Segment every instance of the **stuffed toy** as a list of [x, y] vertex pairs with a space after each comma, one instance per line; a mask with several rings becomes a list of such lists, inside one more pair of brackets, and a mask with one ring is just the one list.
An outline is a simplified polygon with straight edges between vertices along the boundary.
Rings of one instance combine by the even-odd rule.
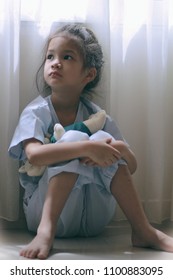
[[[59, 123], [55, 124], [54, 128], [54, 132], [52, 136], [47, 135], [44, 140], [44, 144], [53, 143], [68, 142], [77, 141], [76, 137], [77, 137], [78, 132], [80, 135], [80, 141], [83, 140], [88, 140], [88, 136], [90, 136], [99, 130], [101, 130], [104, 126], [106, 119], [106, 111], [102, 110], [96, 113], [91, 115], [88, 119], [82, 122], [77, 122], [71, 125], [64, 127], [60, 124]], [[19, 168], [19, 172], [22, 173], [27, 173], [28, 176], [41, 176], [44, 172], [46, 168], [46, 166], [37, 166], [30, 164], [28, 160], [27, 160], [24, 165], [23, 165]], [[75, 129], [76, 133], [77, 134], [71, 134], [70, 131], [74, 131]], [[82, 134], [80, 133], [79, 132], [83, 132]]]

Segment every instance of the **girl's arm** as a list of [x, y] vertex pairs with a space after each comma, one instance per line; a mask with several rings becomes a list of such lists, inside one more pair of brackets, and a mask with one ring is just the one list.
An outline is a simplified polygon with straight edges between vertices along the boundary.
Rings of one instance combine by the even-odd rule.
[[33, 138], [24, 142], [24, 147], [26, 155], [29, 161], [33, 165], [39, 165], [37, 166], [45, 165], [49, 165], [62, 162], [67, 160], [71, 160], [77, 158], [89, 158], [99, 166], [104, 167], [109, 165], [115, 162], [121, 158], [121, 155], [119, 151], [109, 144], [110, 139], [106, 139], [98, 141], [91, 141], [85, 140], [87, 141], [68, 142], [51, 144], [53, 143], [43, 145], [41, 142]]
[[[111, 138], [109, 139], [107, 139], [107, 144], [108, 144], [116, 150], [119, 154], [119, 159], [124, 159], [126, 162], [130, 172], [132, 175], [136, 170], [137, 166], [137, 162], [134, 154], [127, 146], [125, 143], [125, 142], [117, 140], [119, 141], [117, 141], [113, 140], [113, 142]], [[82, 163], [92, 166], [98, 166], [98, 163], [94, 161], [89, 157], [86, 157], [81, 160]], [[106, 166], [113, 164], [113, 163], [117, 161], [110, 161]], [[97, 140], [96, 142], [98, 142]]]
[[113, 141], [115, 142], [111, 142], [110, 144], [121, 153], [122, 159], [124, 159], [127, 163], [130, 173], [132, 174], [136, 171], [137, 167], [137, 163], [135, 155], [132, 151], [133, 150], [129, 149], [125, 142], [121, 141]]

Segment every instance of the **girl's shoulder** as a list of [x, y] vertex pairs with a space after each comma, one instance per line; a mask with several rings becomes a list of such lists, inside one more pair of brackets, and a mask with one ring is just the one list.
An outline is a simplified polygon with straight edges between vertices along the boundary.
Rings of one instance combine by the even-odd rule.
[[91, 114], [97, 113], [98, 111], [102, 110], [97, 104], [90, 100], [84, 97], [82, 97], [81, 100], [82, 103], [87, 109], [90, 113]]
[[37, 109], [39, 110], [40, 108], [47, 109], [49, 108], [48, 103], [48, 98], [45, 98], [40, 95], [33, 100], [25, 107], [23, 111], [33, 110], [37, 110]]
[[52, 118], [51, 115], [52, 115], [50, 106], [49, 105], [49, 98], [47, 97], [45, 98], [41, 96], [39, 96], [36, 98], [27, 105], [23, 110], [20, 116], [20, 120], [22, 119], [26, 119], [26, 117], [29, 119], [39, 119], [46, 123], [50, 123]]

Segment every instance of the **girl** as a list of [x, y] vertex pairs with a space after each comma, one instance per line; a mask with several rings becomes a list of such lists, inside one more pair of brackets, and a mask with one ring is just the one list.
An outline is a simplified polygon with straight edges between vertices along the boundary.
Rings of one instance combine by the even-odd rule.
[[99, 234], [110, 221], [114, 214], [116, 202], [117, 201], [127, 217], [132, 227], [132, 246], [146, 247], [173, 252], [173, 239], [152, 227], [147, 220], [134, 187], [131, 175], [136, 171], [136, 160], [134, 155], [127, 145], [113, 120], [108, 115], [103, 129], [94, 134], [85, 141], [76, 140], [70, 143], [70, 139], [53, 144], [43, 145], [46, 133], [52, 134], [55, 122], [65, 126], [77, 122], [86, 120], [90, 115], [100, 111], [100, 108], [86, 98], [85, 94], [90, 92], [100, 80], [103, 58], [101, 47], [92, 31], [81, 25], [71, 24], [61, 28], [48, 39], [44, 61], [40, 69], [44, 69], [44, 80], [45, 86], [42, 93], [48, 90], [50, 94], [46, 97], [39, 96], [25, 108], [21, 116], [10, 146], [8, 151], [12, 157], [24, 161], [28, 160], [31, 164], [48, 166], [41, 177], [30, 177], [26, 174], [20, 174], [21, 185], [25, 188], [24, 207], [28, 229], [37, 233], [29, 245], [21, 251], [21, 257], [47, 259], [55, 237], [92, 236]]

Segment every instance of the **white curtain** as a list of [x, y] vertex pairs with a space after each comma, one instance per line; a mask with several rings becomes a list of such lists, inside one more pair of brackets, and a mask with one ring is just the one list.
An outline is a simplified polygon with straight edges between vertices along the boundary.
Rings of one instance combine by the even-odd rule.
[[19, 114], [19, 48], [20, 50], [19, 41], [19, 28], [20, 24], [19, 17], [19, 9], [20, 11], [19, 1], [12, 1], [6, 0], [4, 1], [0, 1], [0, 129], [1, 133], [0, 140], [0, 217], [5, 218], [8, 220], [13, 220], [17, 219], [19, 206], [18, 200], [19, 196], [19, 191], [17, 175], [17, 164], [9, 159], [7, 152], [10, 139], [11, 139]]
[[[172, 194], [173, 184], [173, 131], [172, 127], [173, 115], [173, 83], [172, 79], [173, 69], [173, 4], [171, 0], [76, 0], [41, 0], [28, 1], [22, 0], [0, 0], [0, 56], [1, 68], [0, 83], [1, 93], [0, 112], [1, 134], [0, 149], [1, 153], [0, 160], [0, 216], [13, 221], [17, 218], [19, 188], [16, 174], [17, 164], [7, 156], [7, 148], [16, 125], [19, 115], [28, 102], [34, 98], [37, 94], [34, 82], [35, 74], [39, 65], [42, 47], [46, 37], [50, 31], [61, 23], [78, 21], [84, 22], [95, 31], [99, 40], [102, 45], [105, 56], [105, 64], [103, 78], [97, 90], [96, 100], [117, 122], [124, 136], [136, 154], [138, 165], [138, 170], [134, 176], [134, 180], [144, 206], [147, 215], [150, 221], [159, 223], [166, 219], [173, 219], [173, 198]], [[121, 212], [118, 212], [117, 219], [124, 218]]]
[[148, 218], [153, 222], [160, 222], [165, 219], [173, 217], [171, 209], [173, 204], [172, 190], [173, 186], [173, 150], [172, 146], [173, 140], [173, 81], [172, 77], [173, 71], [173, 5], [172, 1], [132, 1], [112, 1], [111, 16], [111, 22], [110, 26], [111, 32], [111, 83], [110, 112], [118, 121], [122, 132], [129, 143], [135, 152], [138, 162], [138, 170], [135, 176], [135, 182], [140, 194]]

